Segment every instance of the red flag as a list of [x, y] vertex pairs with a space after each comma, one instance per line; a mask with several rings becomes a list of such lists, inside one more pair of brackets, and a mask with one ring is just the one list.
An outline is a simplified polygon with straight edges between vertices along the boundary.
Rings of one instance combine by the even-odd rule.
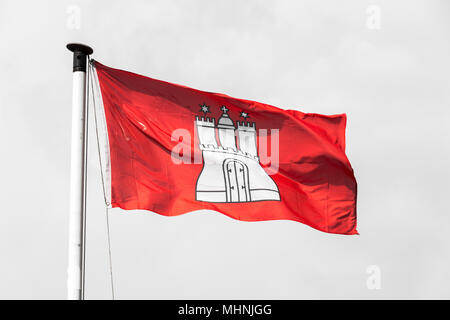
[[226, 95], [201, 91], [108, 67], [95, 62], [105, 113], [109, 143], [111, 182], [111, 206], [126, 209], [145, 209], [167, 216], [174, 216], [201, 209], [215, 210], [235, 219], [246, 221], [279, 220], [291, 220], [298, 221], [325, 232], [343, 234], [356, 234], [356, 183], [351, 166], [345, 154], [345, 136], [346, 114], [330, 116], [281, 109], [258, 102], [233, 98]]

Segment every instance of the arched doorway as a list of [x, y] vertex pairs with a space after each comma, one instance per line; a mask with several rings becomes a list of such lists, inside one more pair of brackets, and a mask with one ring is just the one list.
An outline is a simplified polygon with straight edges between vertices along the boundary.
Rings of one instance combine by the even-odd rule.
[[249, 174], [247, 165], [241, 161], [236, 159], [226, 159], [223, 164], [224, 177], [226, 186], [226, 190], [227, 202], [246, 202], [251, 201], [250, 197], [249, 186]]

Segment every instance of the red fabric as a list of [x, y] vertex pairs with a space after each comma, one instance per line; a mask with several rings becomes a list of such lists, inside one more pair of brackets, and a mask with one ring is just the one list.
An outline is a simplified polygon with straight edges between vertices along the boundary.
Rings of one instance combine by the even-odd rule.
[[[340, 234], [356, 234], [356, 182], [352, 168], [345, 154], [345, 136], [346, 114], [328, 116], [281, 109], [258, 102], [233, 98], [226, 95], [201, 91], [108, 67], [95, 62], [105, 111], [110, 149], [111, 179], [111, 206], [128, 210], [135, 209], [145, 209], [167, 216], [174, 216], [201, 209], [215, 210], [235, 219], [246, 221], [279, 220], [292, 220], [301, 222], [321, 231]], [[195, 116], [203, 117], [199, 107], [204, 104], [210, 107], [206, 117], [215, 118], [215, 125], [222, 113], [221, 106], [227, 106], [229, 117], [235, 122], [244, 120], [240, 115], [243, 110], [251, 116], [246, 121], [255, 122], [257, 129], [279, 129], [279, 171], [270, 176], [278, 188], [280, 201], [269, 200], [265, 201], [217, 203], [196, 200], [196, 184], [204, 163], [176, 164], [171, 159], [172, 149], [181, 142], [170, 139], [175, 129], [185, 128], [191, 135], [190, 147], [192, 151], [192, 158], [201, 156], [198, 133], [195, 124]], [[267, 173], [269, 164], [260, 163]], [[259, 135], [258, 144], [262, 144]]]

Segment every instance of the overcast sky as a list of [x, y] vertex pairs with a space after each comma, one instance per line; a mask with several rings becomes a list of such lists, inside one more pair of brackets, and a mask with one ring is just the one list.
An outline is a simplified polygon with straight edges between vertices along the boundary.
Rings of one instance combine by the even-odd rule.
[[[72, 74], [72, 55], [64, 46], [69, 42], [83, 42], [95, 48], [93, 58], [109, 66], [208, 91], [214, 91], [300, 111], [327, 114], [346, 113], [348, 117], [347, 136], [347, 154], [353, 166], [358, 183], [358, 236], [342, 236], [323, 233], [294, 221], [240, 222], [213, 211], [202, 211], [171, 218], [144, 211], [111, 210], [112, 255], [116, 296], [123, 299], [166, 298], [256, 298], [344, 298], [378, 299], [383, 298], [450, 298], [450, 211], [448, 206], [450, 173], [450, 61], [450, 2], [445, 0], [401, 1], [293, 1], [268, 0], [252, 1], [0, 1], [0, 145], [2, 150], [0, 184], [1, 213], [0, 230], [0, 298], [66, 298]], [[87, 299], [107, 299], [111, 297], [109, 280], [105, 215], [95, 140], [90, 138], [86, 295]], [[381, 289], [372, 289], [366, 282], [380, 270]]]

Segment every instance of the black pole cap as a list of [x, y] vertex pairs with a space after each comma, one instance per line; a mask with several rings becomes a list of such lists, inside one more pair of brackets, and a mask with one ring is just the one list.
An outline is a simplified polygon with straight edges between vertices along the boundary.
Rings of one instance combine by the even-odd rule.
[[87, 56], [93, 53], [93, 49], [90, 47], [86, 45], [78, 43], [70, 43], [66, 45], [67, 49], [73, 52], [74, 53], [73, 58], [73, 71], [81, 71], [86, 72], [86, 56]]

